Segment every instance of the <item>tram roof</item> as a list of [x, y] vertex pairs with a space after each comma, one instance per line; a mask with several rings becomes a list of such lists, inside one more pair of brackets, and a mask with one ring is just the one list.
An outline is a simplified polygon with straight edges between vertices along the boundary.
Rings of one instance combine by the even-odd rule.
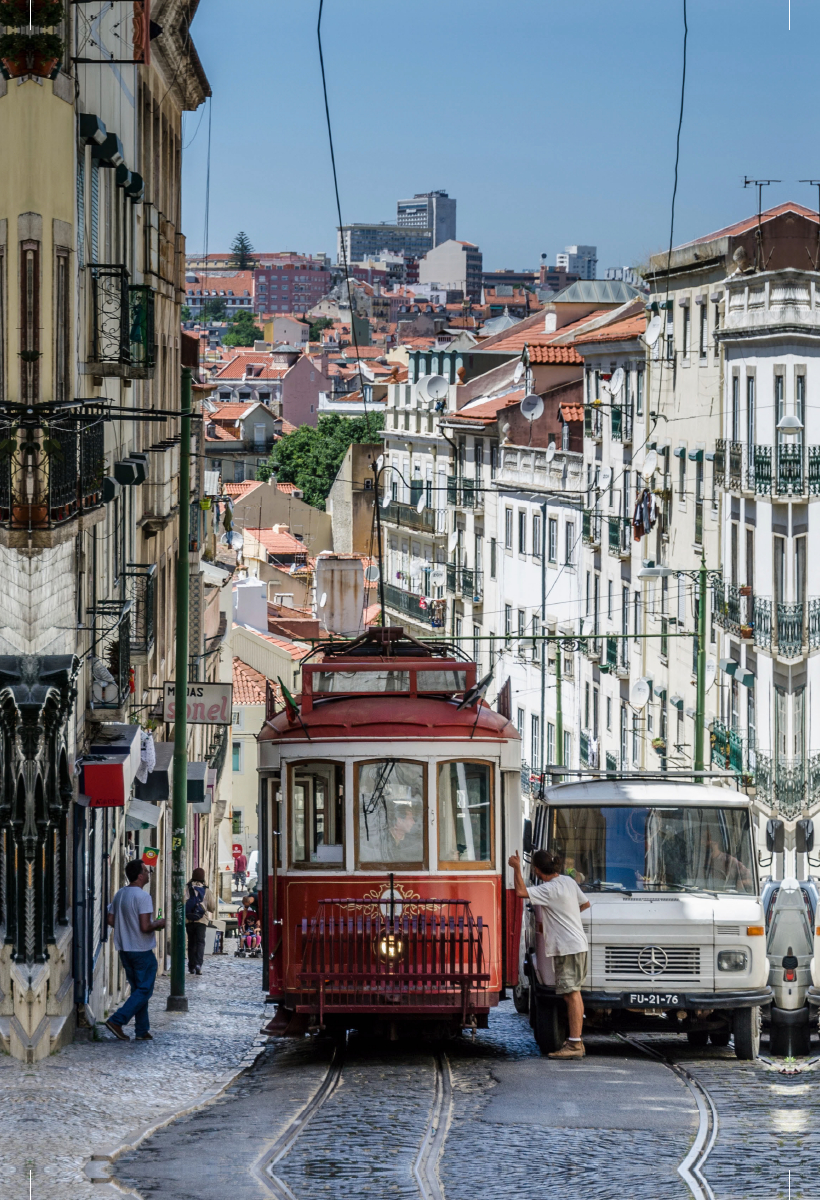
[[680, 804], [746, 808], [750, 802], [746, 795], [727, 788], [681, 780], [596, 780], [563, 783], [547, 788], [545, 792], [545, 804], [584, 804], [595, 805], [616, 804], [640, 806], [673, 805]]

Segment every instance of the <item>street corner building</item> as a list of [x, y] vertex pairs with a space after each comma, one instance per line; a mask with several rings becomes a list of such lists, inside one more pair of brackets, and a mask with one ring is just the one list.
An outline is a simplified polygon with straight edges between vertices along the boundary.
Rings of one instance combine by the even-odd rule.
[[[219, 669], [220, 612], [200, 563], [201, 474], [194, 470], [190, 496], [179, 496], [181, 372], [184, 360], [179, 318], [184, 291], [184, 239], [180, 229], [181, 113], [198, 108], [210, 92], [188, 32], [198, 0], [116, 0], [106, 5], [44, 0], [3, 0], [0, 11], [0, 276], [0, 924], [0, 1048], [19, 1059], [36, 1062], [70, 1040], [77, 1026], [99, 1021], [124, 986], [106, 929], [105, 907], [127, 860], [153, 845], [160, 861], [150, 886], [159, 907], [166, 883], [164, 791], [170, 758], [160, 741], [147, 786], [136, 781], [145, 740], [162, 738], [161, 685], [173, 675], [176, 564], [180, 553], [191, 561], [191, 678], [207, 680]], [[188, 758], [207, 762], [208, 784], [216, 796], [227, 730], [215, 735], [194, 731]], [[213, 815], [190, 814], [200, 862], [211, 870]], [[191, 546], [178, 545], [179, 506], [192, 505]]]

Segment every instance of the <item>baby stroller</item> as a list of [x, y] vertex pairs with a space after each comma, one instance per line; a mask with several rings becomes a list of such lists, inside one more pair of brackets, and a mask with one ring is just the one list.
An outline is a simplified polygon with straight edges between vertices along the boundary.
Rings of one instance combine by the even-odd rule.
[[258, 920], [242, 922], [238, 930], [239, 945], [233, 956], [240, 957], [256, 958], [261, 957], [261, 924]]

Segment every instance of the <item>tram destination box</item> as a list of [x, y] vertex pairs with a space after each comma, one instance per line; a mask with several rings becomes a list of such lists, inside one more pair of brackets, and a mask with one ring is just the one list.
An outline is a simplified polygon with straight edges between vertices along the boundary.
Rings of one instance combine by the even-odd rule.
[[[201, 724], [230, 725], [232, 717], [232, 683], [197, 683], [189, 683], [187, 689], [187, 720], [189, 724]], [[175, 682], [165, 681], [164, 688], [163, 720], [170, 723], [175, 720], [177, 701]]]

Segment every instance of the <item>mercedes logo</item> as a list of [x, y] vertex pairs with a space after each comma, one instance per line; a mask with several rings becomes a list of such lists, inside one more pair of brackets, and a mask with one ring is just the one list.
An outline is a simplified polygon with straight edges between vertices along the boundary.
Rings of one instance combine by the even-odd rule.
[[666, 970], [668, 963], [667, 953], [660, 947], [655, 945], [644, 946], [638, 956], [638, 966], [643, 973], [653, 977], [661, 974]]

